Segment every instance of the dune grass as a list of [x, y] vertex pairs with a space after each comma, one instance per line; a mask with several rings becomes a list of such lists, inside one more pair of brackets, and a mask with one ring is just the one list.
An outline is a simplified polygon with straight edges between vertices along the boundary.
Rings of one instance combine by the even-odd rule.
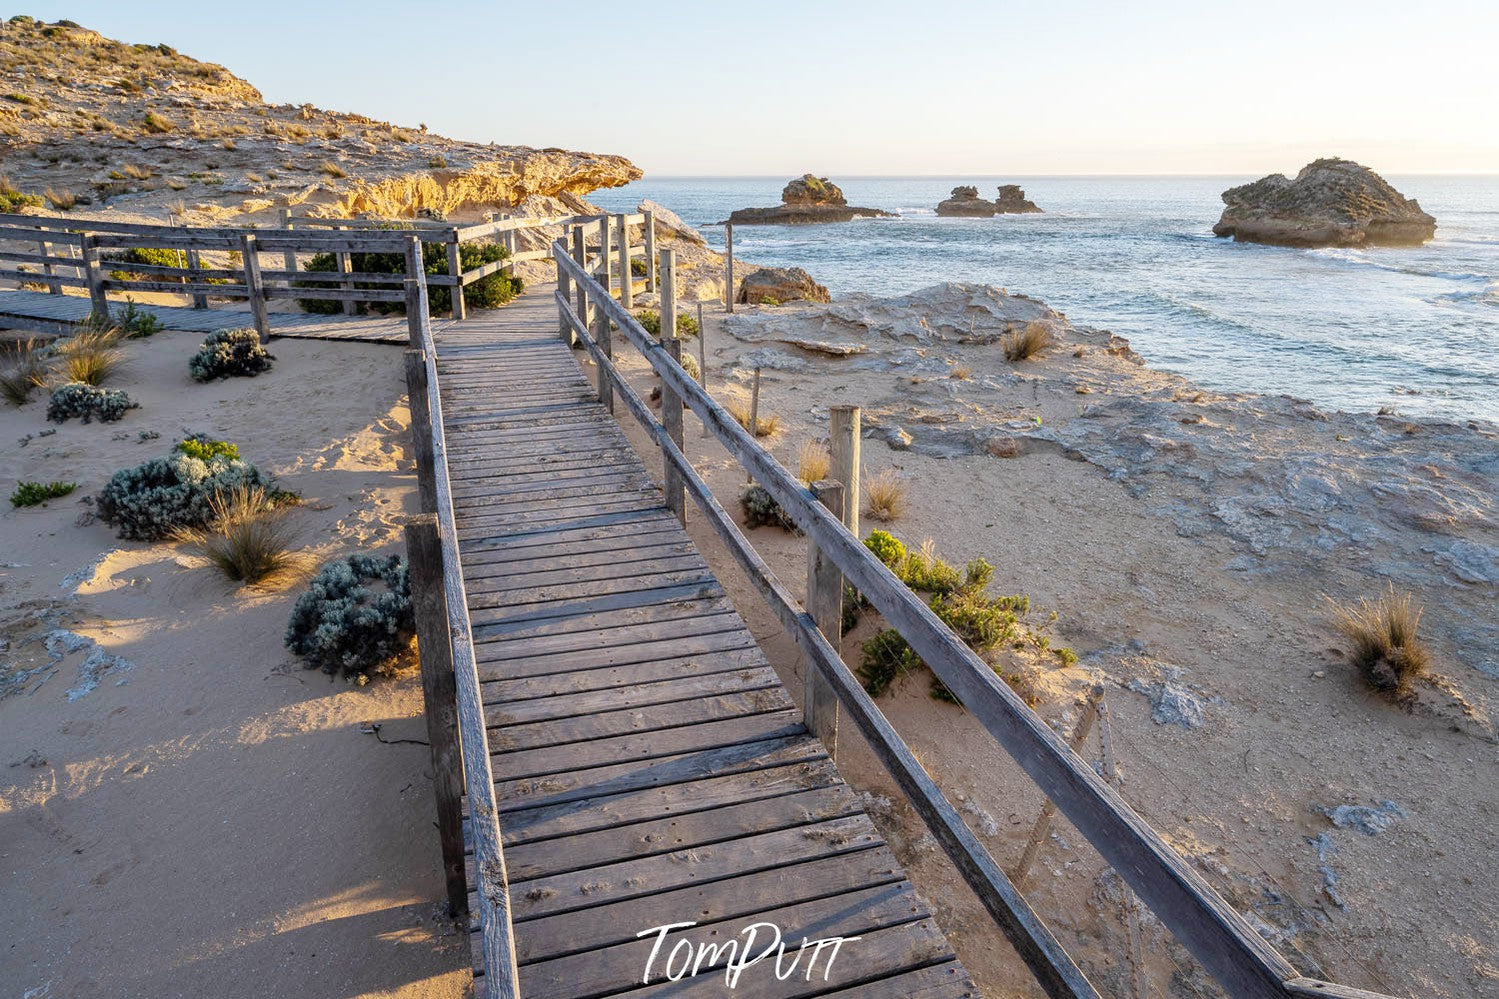
[[780, 429], [780, 418], [775, 414], [757, 414], [756, 426], [751, 429], [751, 414], [750, 405], [747, 401], [731, 400], [725, 405], [729, 412], [740, 425], [747, 430], [751, 430], [755, 437], [769, 437], [775, 435]]
[[119, 370], [125, 361], [118, 345], [123, 332], [114, 326], [83, 327], [59, 346], [58, 351], [65, 380], [99, 386]]
[[1430, 653], [1421, 641], [1418, 632], [1423, 609], [1409, 593], [1397, 593], [1391, 585], [1383, 596], [1376, 600], [1364, 598], [1353, 604], [1333, 604], [1334, 624], [1351, 645], [1351, 659], [1371, 687], [1385, 694], [1396, 695], [1407, 693], [1413, 680], [1425, 672], [1430, 664]]
[[41, 353], [41, 344], [32, 338], [15, 345], [14, 352], [0, 363], [0, 396], [14, 406], [24, 405], [29, 399], [32, 391], [45, 385], [47, 380], [47, 368]]
[[830, 469], [830, 455], [827, 448], [821, 442], [810, 440], [804, 443], [798, 454], [798, 477], [804, 483], [810, 485], [827, 477]]
[[1018, 332], [1009, 332], [1002, 337], [1001, 344], [1007, 360], [1014, 363], [1037, 357], [1055, 342], [1051, 331], [1044, 323], [1031, 322]]
[[888, 522], [899, 518], [906, 509], [907, 485], [894, 468], [887, 467], [872, 475], [865, 475], [863, 482], [863, 489], [866, 513], [875, 519]]
[[207, 526], [180, 531], [174, 537], [232, 581], [255, 583], [299, 566], [301, 559], [292, 549], [297, 537], [285, 511], [263, 488], [241, 486], [215, 496], [210, 503], [214, 515]]

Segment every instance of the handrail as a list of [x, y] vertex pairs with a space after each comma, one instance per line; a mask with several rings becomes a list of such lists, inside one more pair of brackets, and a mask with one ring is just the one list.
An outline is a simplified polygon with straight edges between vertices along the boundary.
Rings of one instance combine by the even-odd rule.
[[[1218, 982], [1235, 997], [1284, 997], [1307, 994], [1308, 981], [1197, 873], [1104, 781], [909, 589], [738, 424], [595, 279], [587, 267], [574, 260], [560, 241], [551, 248], [559, 270], [584, 289], [587, 299], [619, 327], [646, 359], [666, 390], [677, 395], [861, 593], [884, 615], [943, 682]], [[857, 720], [866, 709], [845, 683], [829, 653], [812, 640], [809, 655]], [[1319, 994], [1372, 997], [1377, 994], [1345, 989]], [[609, 382], [624, 397], [624, 383], [615, 376], [610, 361]], [[689, 466], [680, 467], [689, 484], [696, 476]], [[582, 324], [574, 313], [567, 319], [576, 331]], [[935, 799], [922, 802], [940, 813]], [[798, 626], [792, 635], [806, 641]]]
[[435, 343], [427, 307], [425, 276], [419, 264], [421, 257], [420, 239], [410, 238], [407, 251], [408, 271], [413, 276], [415, 311], [414, 340], [422, 353], [425, 368], [435, 486], [436, 513], [456, 691], [457, 711], [469, 813], [484, 964], [484, 999], [518, 999], [517, 970], [509, 893], [480, 687], [460, 558], [438, 379]]

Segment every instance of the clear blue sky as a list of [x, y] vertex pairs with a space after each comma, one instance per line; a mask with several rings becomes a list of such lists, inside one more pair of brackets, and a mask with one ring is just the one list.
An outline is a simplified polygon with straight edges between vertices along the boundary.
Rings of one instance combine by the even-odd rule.
[[653, 174], [1020, 175], [1059, 173], [1289, 173], [1317, 155], [1348, 155], [1384, 172], [1499, 172], [1499, 132], [1495, 122], [1499, 2], [1436, 2], [1067, 0], [991, 3], [916, 0], [833, 3], [597, 2], [415, 3], [262, 0], [250, 3], [32, 2], [18, 11], [49, 20], [67, 18], [126, 42], [167, 43], [196, 58], [221, 63], [259, 88], [268, 100], [354, 111], [467, 139], [621, 153]]

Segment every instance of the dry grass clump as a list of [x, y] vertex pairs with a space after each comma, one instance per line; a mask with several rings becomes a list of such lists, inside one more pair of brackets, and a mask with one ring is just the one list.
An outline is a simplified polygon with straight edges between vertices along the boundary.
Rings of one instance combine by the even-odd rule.
[[284, 509], [279, 508], [262, 487], [238, 486], [226, 493], [217, 493], [210, 501], [212, 519], [207, 526], [179, 531], [174, 537], [230, 579], [239, 582], [254, 583], [300, 565], [300, 558], [291, 550], [297, 537]]
[[949, 377], [956, 380], [968, 380], [971, 378], [973, 369], [969, 364], [954, 364], [949, 372]]
[[78, 199], [76, 194], [66, 189], [58, 191], [50, 187], [44, 191], [44, 197], [53, 208], [59, 211], [69, 211], [77, 205]]
[[165, 134], [175, 131], [177, 127], [176, 123], [169, 119], [154, 112], [147, 112], [142, 121], [142, 130], [151, 134]]
[[1013, 363], [1023, 361], [1039, 355], [1055, 342], [1050, 330], [1044, 323], [1030, 322], [1020, 332], [1008, 332], [1000, 341], [1007, 360]]
[[830, 455], [827, 448], [819, 441], [808, 441], [803, 444], [798, 456], [798, 477], [804, 483], [809, 485], [827, 478], [830, 468]]
[[299, 141], [304, 141], [310, 136], [311, 132], [307, 127], [294, 123], [286, 126], [286, 134], [293, 139]]
[[1362, 599], [1356, 604], [1343, 605], [1333, 602], [1334, 624], [1352, 646], [1352, 660], [1368, 683], [1378, 691], [1393, 695], [1406, 693], [1413, 679], [1425, 672], [1430, 662], [1430, 653], [1419, 639], [1418, 630], [1423, 609], [1408, 592], [1397, 594], [1391, 584], [1384, 596], [1376, 600]]
[[392, 129], [388, 136], [394, 141], [402, 143], [409, 143], [413, 141], [409, 133], [399, 129]]
[[335, 162], [328, 160], [324, 160], [320, 165], [318, 169], [322, 173], [332, 178], [339, 179], [347, 176], [346, 171]]
[[764, 415], [759, 415], [755, 422], [757, 426], [751, 427], [751, 409], [748, 402], [736, 400], [730, 400], [726, 407], [732, 417], [744, 428], [751, 431], [756, 437], [770, 437], [777, 433], [780, 428], [779, 418], [776, 414]]
[[149, 179], [153, 176], [153, 172], [149, 167], [133, 164], [126, 164], [120, 169], [125, 177], [136, 180], [145, 180]]
[[101, 385], [120, 368], [124, 359], [118, 345], [123, 332], [115, 327], [84, 328], [58, 346], [62, 372], [66, 381], [79, 382], [95, 386]]
[[0, 396], [13, 405], [20, 406], [27, 402], [33, 390], [45, 385], [47, 378], [47, 369], [41, 354], [41, 343], [33, 338], [15, 344], [12, 355], [6, 357], [0, 367]]
[[888, 522], [897, 519], [906, 509], [907, 488], [906, 483], [893, 468], [888, 467], [873, 475], [865, 475], [863, 483], [863, 492], [865, 500], [866, 513], [875, 519]]
[[224, 150], [233, 151], [237, 149], [237, 144], [233, 138], [226, 137], [221, 141], [221, 146]]

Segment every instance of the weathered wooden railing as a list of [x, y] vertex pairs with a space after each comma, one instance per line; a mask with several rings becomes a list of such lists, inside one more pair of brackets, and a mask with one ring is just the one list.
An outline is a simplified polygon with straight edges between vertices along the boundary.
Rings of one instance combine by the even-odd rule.
[[484, 974], [475, 991], [485, 999], [517, 999], [519, 994], [509, 892], [480, 686], [459, 552], [432, 329], [426, 306], [426, 281], [421, 269], [421, 240], [408, 234], [405, 248], [412, 306], [411, 341], [405, 356], [421, 514], [405, 525], [441, 842], [450, 912], [457, 916], [469, 911], [461, 798], [466, 793], [478, 912], [468, 914], [479, 921]]
[[[559, 334], [569, 342], [575, 335], [595, 362], [601, 399], [611, 408], [616, 394], [663, 452], [667, 503], [685, 518], [685, 495], [692, 498], [811, 663], [804, 706], [809, 727], [835, 750], [837, 705], [844, 710], [1048, 994], [1061, 997], [1093, 996], [1097, 993], [947, 799], [845, 664], [836, 646], [844, 579], [862, 593], [1156, 915], [1230, 995], [1258, 999], [1314, 996], [1377, 999], [1376, 994], [1304, 978], [1104, 781], [846, 527], [842, 517], [842, 482], [802, 485], [682, 368], [674, 320], [673, 256], [661, 252], [662, 340], [650, 335], [596, 277], [579, 229], [570, 241], [556, 241], [551, 249], [558, 266]], [[790, 516], [809, 539], [809, 600], [805, 610], [777, 579], [684, 455], [680, 413], [685, 405]], [[663, 384], [660, 422], [614, 367], [611, 324], [640, 351]]]
[[[87, 289], [95, 313], [108, 313], [110, 293], [167, 292], [191, 296], [193, 308], [208, 308], [209, 296], [245, 300], [263, 338], [270, 339], [268, 302], [286, 299], [340, 303], [345, 314], [353, 314], [361, 303], [390, 303], [404, 301], [406, 275], [353, 271], [355, 253], [402, 253], [410, 238], [446, 246], [446, 273], [427, 274], [426, 286], [451, 288], [451, 316], [465, 318], [464, 287], [524, 262], [551, 259], [544, 238], [536, 248], [522, 248], [517, 237], [523, 232], [588, 225], [617, 248], [615, 268], [628, 275], [635, 261], [646, 260], [646, 290], [654, 291], [654, 273], [649, 264], [655, 247], [654, 221], [650, 214], [501, 219], [467, 226], [419, 220], [395, 221], [295, 218], [283, 211], [280, 227], [209, 228], [95, 221], [54, 216], [0, 215], [0, 278], [46, 285], [49, 292], [62, 295], [64, 288]], [[459, 245], [479, 241], [497, 242], [507, 250], [507, 257], [463, 270]], [[109, 259], [110, 251], [175, 250], [179, 264], [148, 263]], [[310, 271], [299, 267], [305, 256], [331, 255], [335, 268], [330, 271]], [[272, 254], [281, 266], [265, 267], [261, 254]], [[221, 257], [217, 264], [206, 262], [205, 253]], [[631, 239], [631, 229], [643, 229], [641, 239]], [[621, 283], [629, 295], [633, 293], [633, 280]], [[9, 249], [18, 242], [26, 249]]]

